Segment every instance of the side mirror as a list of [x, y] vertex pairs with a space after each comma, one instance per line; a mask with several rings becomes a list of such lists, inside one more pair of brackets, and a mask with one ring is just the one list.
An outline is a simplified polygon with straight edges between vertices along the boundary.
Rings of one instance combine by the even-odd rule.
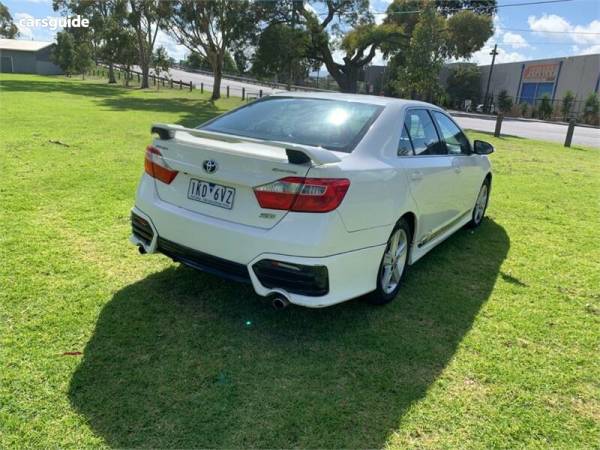
[[490, 154], [494, 152], [494, 147], [489, 143], [484, 141], [476, 140], [474, 142], [474, 153], [480, 155], [486, 155]]

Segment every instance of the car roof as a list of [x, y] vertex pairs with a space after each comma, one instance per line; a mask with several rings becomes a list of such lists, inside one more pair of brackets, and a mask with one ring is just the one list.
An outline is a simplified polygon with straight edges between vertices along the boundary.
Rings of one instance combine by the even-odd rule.
[[389, 97], [358, 94], [351, 94], [335, 92], [321, 91], [303, 92], [277, 91], [272, 96], [322, 99], [357, 102], [384, 106], [393, 105], [400, 107], [409, 106], [418, 106], [438, 109], [437, 106], [424, 102], [413, 100], [404, 99]]

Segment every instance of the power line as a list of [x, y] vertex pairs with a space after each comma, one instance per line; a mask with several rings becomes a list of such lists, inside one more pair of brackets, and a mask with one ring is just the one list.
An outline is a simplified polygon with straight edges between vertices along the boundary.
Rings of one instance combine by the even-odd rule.
[[[500, 5], [496, 5], [495, 8], [517, 7], [534, 5], [547, 4], [562, 3], [574, 1], [575, 0], [537, 0], [539, 1], [534, 1], [519, 3], [515, 3]], [[420, 9], [421, 10], [403, 11], [392, 11], [388, 13], [387, 11], [382, 12], [380, 11], [372, 11], [372, 15], [393, 15], [416, 14], [424, 12]], [[483, 5], [478, 7], [462, 8], [457, 8], [449, 9], [446, 11], [480, 10], [485, 8]], [[323, 13], [319, 16], [326, 16], [328, 13]]]
[[[531, 42], [527, 41], [527, 45], [542, 45], [559, 46], [563, 45], [564, 46], [569, 46], [578, 45], [574, 42], [568, 43], [563, 42], [559, 43], [541, 42]], [[507, 46], [513, 47], [521, 45], [518, 43], [503, 42], [497, 45], [504, 47]], [[578, 44], [581, 45], [587, 45], [585, 44]], [[594, 45], [593, 42], [592, 45]]]
[[[547, 31], [513, 28], [508, 28], [502, 27], [502, 30], [535, 33], [567, 34], [576, 35], [600, 35], [600, 32], [574, 31]], [[496, 5], [496, 8], [516, 7], [525, 6], [571, 2], [576, 0], [538, 0], [536, 1], [532, 1], [520, 3], [515, 3], [499, 5]], [[387, 12], [375, 11], [371, 11], [371, 14], [376, 15], [392, 15], [415, 14], [422, 13], [424, 10], [414, 10], [412, 11], [393, 11]], [[469, 8], [458, 8], [447, 10], [450, 11], [479, 10], [483, 7], [473, 7]], [[319, 13], [318, 16], [327, 16], [329, 13]]]
[[497, 8], [509, 7], [520, 6], [527, 6], [532, 5], [547, 4], [556, 3], [569, 2], [574, 0], [538, 0], [540, 1], [535, 1], [511, 4], [497, 5]]
[[564, 34], [570, 34], [593, 35], [600, 35], [600, 33], [598, 32], [589, 32], [581, 31], [583, 32], [575, 31], [554, 31], [523, 29], [509, 28], [501, 27], [502, 30], [513, 31], [525, 32], [540, 33]]

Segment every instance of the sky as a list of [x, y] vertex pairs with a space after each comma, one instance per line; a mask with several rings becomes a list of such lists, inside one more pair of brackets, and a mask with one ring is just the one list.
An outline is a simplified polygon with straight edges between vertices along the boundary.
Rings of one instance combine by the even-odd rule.
[[[550, 0], [556, 3], [526, 4], [536, 0], [498, 0], [498, 12], [494, 20], [495, 32], [482, 49], [474, 54], [470, 60], [479, 64], [489, 64], [491, 60], [490, 52], [496, 43], [498, 46], [497, 63], [569, 56], [593, 53], [600, 53], [600, 0]], [[20, 29], [21, 39], [53, 41], [56, 31], [48, 28], [23, 26], [19, 24], [19, 19], [32, 18], [58, 17], [60, 15], [52, 10], [51, 0], [2, 0], [9, 10]], [[158, 45], [164, 46], [172, 57], [177, 60], [183, 59], [188, 52], [185, 48], [179, 45], [165, 33], [161, 32], [158, 37]], [[371, 7], [377, 21], [383, 20], [385, 11], [391, 0], [371, 0]], [[378, 54], [372, 64], [384, 64], [382, 56]], [[342, 59], [338, 52], [335, 59]]]

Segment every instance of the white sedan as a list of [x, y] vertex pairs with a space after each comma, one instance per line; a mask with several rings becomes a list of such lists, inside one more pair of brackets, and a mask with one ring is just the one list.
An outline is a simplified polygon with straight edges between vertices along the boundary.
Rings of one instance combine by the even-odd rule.
[[476, 140], [472, 145], [458, 125], [441, 109], [428, 103], [372, 96], [320, 93], [282, 93], [249, 103], [190, 130], [177, 125], [156, 124], [151, 129], [158, 137], [146, 148], [145, 167], [132, 213], [132, 242], [144, 253], [160, 252], [181, 263], [220, 276], [251, 284], [258, 295], [272, 298], [273, 306], [280, 308], [290, 303], [310, 307], [324, 307], [364, 295], [375, 304], [385, 304], [397, 296], [405, 270], [430, 250], [465, 225], [478, 226], [483, 220], [493, 179], [487, 155], [493, 151], [491, 144]]

